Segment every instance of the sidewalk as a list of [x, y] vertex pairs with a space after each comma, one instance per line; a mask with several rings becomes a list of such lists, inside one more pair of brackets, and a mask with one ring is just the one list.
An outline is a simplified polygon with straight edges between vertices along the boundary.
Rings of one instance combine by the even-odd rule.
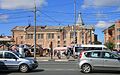
[[45, 57], [36, 57], [38, 61], [76, 61], [78, 59], [73, 59], [75, 58], [71, 57], [68, 59], [64, 56], [61, 57], [61, 59], [57, 59], [59, 58], [55, 56], [54, 55], [52, 60], [51, 57], [47, 57], [49, 56]]

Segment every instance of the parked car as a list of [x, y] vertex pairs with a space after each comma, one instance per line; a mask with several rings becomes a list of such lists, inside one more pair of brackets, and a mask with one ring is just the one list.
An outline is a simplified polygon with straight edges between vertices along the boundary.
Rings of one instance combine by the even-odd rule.
[[3, 67], [1, 68], [0, 69], [1, 70], [18, 70], [22, 72], [27, 72], [31, 70], [36, 69], [38, 66], [38, 64], [36, 60], [35, 59], [25, 58], [21, 57], [20, 55], [16, 55], [16, 54], [10, 51], [0, 51], [0, 67]]
[[120, 70], [120, 56], [110, 51], [105, 51], [107, 50], [103, 51], [105, 50], [92, 50], [88, 51], [82, 51], [79, 56], [79, 68], [80, 68], [82, 72], [87, 73], [91, 72], [95, 70]]

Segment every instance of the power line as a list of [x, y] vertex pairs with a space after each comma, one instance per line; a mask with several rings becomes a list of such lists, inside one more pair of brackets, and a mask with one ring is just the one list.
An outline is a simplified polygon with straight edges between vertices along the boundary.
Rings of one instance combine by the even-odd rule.
[[11, 18], [11, 17], [7, 19], [11, 19], [9, 20], [13, 19], [17, 19], [24, 18], [29, 18], [34, 16], [23, 16], [19, 17], [15, 17]]
[[29, 13], [33, 11], [29, 11], [27, 10], [25, 11], [21, 11], [13, 12], [1, 13], [0, 14], [0, 15], [11, 14], [18, 14], [22, 13], [26, 14], [26, 12], [30, 12]]
[[[63, 24], [62, 23], [56, 20], [52, 17], [48, 15], [45, 13], [38, 11], [48, 17], [50, 19], [59, 24]], [[39, 14], [39, 16], [40, 16], [40, 15]]]

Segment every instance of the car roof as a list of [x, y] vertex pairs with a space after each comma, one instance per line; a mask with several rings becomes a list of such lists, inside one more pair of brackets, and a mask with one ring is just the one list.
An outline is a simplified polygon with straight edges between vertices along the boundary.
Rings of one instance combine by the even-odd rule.
[[112, 51], [104, 50], [91, 50], [87, 51], [84, 52], [110, 52]]
[[12, 51], [4, 50], [0, 50], [0, 52], [10, 52]]

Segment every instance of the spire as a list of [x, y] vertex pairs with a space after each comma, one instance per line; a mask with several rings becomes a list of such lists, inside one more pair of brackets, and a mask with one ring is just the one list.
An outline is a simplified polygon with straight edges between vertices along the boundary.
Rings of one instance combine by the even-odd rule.
[[76, 25], [83, 26], [84, 25], [81, 15], [81, 13], [78, 14], [78, 19], [76, 23]]

